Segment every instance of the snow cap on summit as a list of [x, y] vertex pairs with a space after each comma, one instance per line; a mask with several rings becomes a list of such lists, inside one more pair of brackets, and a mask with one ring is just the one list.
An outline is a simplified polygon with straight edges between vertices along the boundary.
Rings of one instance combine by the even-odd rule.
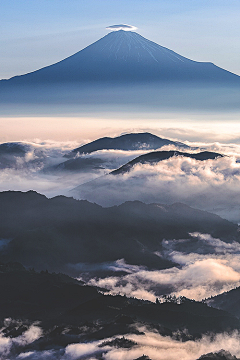
[[116, 31], [121, 30], [128, 31], [137, 30], [137, 27], [130, 25], [124, 24], [120, 24], [118, 25], [112, 25], [105, 28], [108, 30]]

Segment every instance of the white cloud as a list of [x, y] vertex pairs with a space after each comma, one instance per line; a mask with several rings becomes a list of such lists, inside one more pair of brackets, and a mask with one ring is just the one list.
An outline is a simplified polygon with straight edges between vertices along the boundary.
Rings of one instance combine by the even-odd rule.
[[144, 354], [149, 356], [153, 360], [195, 360], [204, 354], [211, 352], [217, 352], [224, 348], [232, 354], [238, 356], [240, 355], [240, 336], [238, 332], [235, 332], [231, 334], [225, 333], [209, 336], [204, 336], [199, 340], [194, 341], [190, 340], [184, 342], [172, 339], [171, 337], [166, 336], [162, 336], [157, 333], [147, 331], [144, 328], [139, 330], [145, 331], [145, 335], [128, 335], [128, 338], [138, 343], [137, 347], [129, 350], [125, 349], [114, 349], [108, 352], [103, 359], [108, 360], [131, 360], [139, 357]]
[[65, 351], [65, 355], [66, 357], [72, 359], [70, 360], [78, 359], [82, 356], [93, 355], [97, 352], [101, 352], [103, 349], [104, 348], [99, 348], [98, 346], [100, 342], [98, 341], [99, 342], [86, 343], [72, 344], [67, 346]]
[[[154, 202], [170, 204], [176, 202], [182, 202], [190, 206], [214, 212], [221, 211], [221, 216], [240, 221], [240, 217], [237, 213], [235, 206], [239, 208], [240, 200], [240, 163], [236, 161], [236, 156], [225, 157], [214, 160], [198, 161], [194, 159], [178, 156], [160, 162], [156, 164], [137, 164], [128, 172], [121, 175], [110, 175], [100, 178], [96, 182], [82, 186], [74, 192], [75, 196], [99, 203], [104, 206], [110, 206], [121, 203], [128, 200], [138, 200], [149, 203]], [[235, 208], [232, 214], [231, 207]]]
[[113, 25], [106, 27], [107, 30], [116, 31], [120, 30], [129, 31], [133, 31], [137, 30], [137, 27], [132, 25], [122, 24], [118, 24], [120, 25]]
[[184, 266], [180, 269], [176, 267], [164, 270], [157, 270], [153, 271], [145, 270], [141, 270], [138, 272], [120, 277], [108, 277], [101, 279], [94, 278], [89, 281], [89, 285], [92, 285], [107, 289], [113, 294], [120, 294], [135, 297], [146, 300], [155, 301], [156, 297], [166, 293], [176, 294], [178, 296], [185, 296], [192, 299], [199, 300], [218, 294], [224, 291], [232, 289], [240, 284], [240, 273], [234, 270], [225, 260], [213, 258], [209, 258], [201, 260], [197, 260], [192, 264]]
[[117, 336], [97, 341], [71, 344], [65, 348], [45, 350], [43, 351], [30, 350], [24, 351], [24, 347], [38, 338], [35, 329], [33, 330], [34, 325], [28, 329], [35, 336], [23, 335], [29, 340], [26, 342], [22, 341], [22, 352], [17, 356], [14, 346], [16, 338], [5, 337], [2, 333], [0, 337], [0, 357], [4, 360], [20, 360], [24, 359], [31, 360], [42, 360], [46, 359], [63, 360], [87, 359], [92, 360], [96, 360], [97, 355], [102, 354], [102, 358], [106, 360], [131, 360], [139, 357], [144, 354], [148, 356], [153, 360], [195, 360], [204, 354], [211, 352], [217, 352], [223, 349], [238, 357], [240, 356], [240, 335], [238, 331], [234, 331], [230, 333], [223, 333], [203, 335], [202, 337], [196, 340], [190, 340], [182, 341], [170, 336], [161, 336], [158, 332], [150, 331], [143, 326], [137, 328], [139, 334], [131, 333], [124, 335], [125, 338], [137, 344], [130, 348], [119, 348], [108, 346], [100, 346], [105, 341], [113, 341]]
[[[134, 266], [126, 264], [123, 260], [119, 260], [114, 264], [105, 264], [105, 269], [115, 271], [116, 275], [103, 278], [93, 277], [88, 281], [89, 285], [98, 286], [106, 289], [112, 294], [120, 294], [141, 299], [149, 300], [154, 302], [157, 297], [166, 294], [170, 294], [178, 296], [185, 296], [192, 299], [201, 300], [211, 296], [217, 295], [225, 291], [228, 291], [240, 285], [240, 244], [235, 242], [226, 243], [218, 239], [213, 238], [208, 234], [194, 233], [190, 235], [198, 240], [194, 249], [192, 246], [193, 239], [173, 240], [165, 240], [163, 243], [163, 253], [165, 257], [180, 265], [180, 266], [162, 270], [152, 270], [139, 266]], [[118, 276], [119, 269], [122, 269], [127, 275]], [[175, 249], [180, 245], [184, 249], [184, 253]], [[163, 256], [160, 254], [156, 253], [156, 255]]]
[[[32, 324], [23, 334], [19, 336], [14, 338], [8, 337], [5, 336], [3, 332], [4, 328], [3, 327], [0, 331], [0, 358], [3, 360], [11, 358], [11, 350], [17, 346], [19, 347], [23, 347], [29, 344], [38, 339], [42, 336], [42, 329], [38, 326], [36, 324]], [[5, 324], [7, 326], [8, 326], [12, 323], [12, 319], [6, 319]], [[31, 355], [33, 353], [29, 352], [27, 356]], [[23, 357], [19, 357], [24, 359], [24, 354]]]

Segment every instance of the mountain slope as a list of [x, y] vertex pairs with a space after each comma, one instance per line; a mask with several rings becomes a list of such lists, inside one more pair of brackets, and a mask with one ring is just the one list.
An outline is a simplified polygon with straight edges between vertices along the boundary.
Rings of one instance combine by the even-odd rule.
[[[239, 240], [238, 226], [215, 215], [191, 208], [183, 204], [164, 205], [154, 204], [145, 204], [138, 201], [127, 202], [119, 206], [104, 208], [98, 205], [61, 196], [49, 199], [32, 191], [26, 193], [9, 191], [0, 193], [0, 238], [11, 240], [0, 253], [0, 261], [17, 261], [40, 270], [48, 268], [53, 271], [64, 271], [78, 275], [80, 269], [74, 268], [74, 264], [83, 263], [92, 263], [113, 262], [119, 259], [123, 259], [130, 264], [144, 265], [150, 268], [162, 269], [171, 267], [175, 264], [163, 256], [159, 257], [155, 252], [162, 252], [162, 239], [180, 239], [189, 238], [189, 233], [197, 232], [210, 234], [214, 237], [227, 241]], [[72, 264], [72, 268], [67, 265]]]
[[[0, 287], [5, 291], [1, 294], [0, 303], [0, 318], [1, 334], [4, 327], [4, 334], [13, 337], [22, 333], [29, 321], [41, 321], [41, 327], [45, 330], [39, 342], [31, 344], [34, 348], [46, 348], [50, 345], [54, 347], [55, 341], [64, 346], [69, 343], [76, 343], [88, 340], [101, 339], [122, 334], [138, 333], [137, 329], [132, 326], [140, 323], [157, 330], [161, 334], [171, 336], [174, 331], [179, 330], [178, 337], [186, 335], [186, 329], [194, 336], [212, 331], [223, 331], [227, 328], [232, 330], [240, 328], [239, 320], [227, 312], [209, 307], [203, 303], [186, 299], [180, 304], [168, 302], [162, 304], [158, 304], [123, 296], [104, 295], [92, 287], [84, 285], [80, 282], [62, 274], [50, 273], [46, 270], [39, 273], [32, 270], [27, 270], [19, 264], [5, 263], [0, 263]], [[3, 326], [6, 318], [18, 319], [23, 321], [9, 322], [9, 327]]]
[[188, 146], [180, 142], [175, 142], [167, 139], [161, 138], [157, 136], [150, 133], [132, 133], [130, 134], [125, 134], [114, 138], [108, 137], [101, 138], [87, 144], [81, 146], [71, 151], [66, 157], [72, 157], [78, 155], [76, 154], [90, 153], [101, 150], [122, 150], [126, 151], [135, 150], [154, 150], [160, 148], [165, 145], [169, 145], [178, 146], [186, 148], [190, 148]]
[[229, 313], [233, 314], [239, 318], [240, 316], [240, 305], [239, 301], [240, 293], [240, 286], [236, 288], [231, 290], [227, 292], [225, 292], [221, 294], [206, 300], [206, 301], [209, 305], [214, 307], [217, 308], [222, 309], [226, 311], [229, 311]]
[[159, 151], [157, 152], [153, 152], [146, 154], [140, 156], [136, 158], [124, 165], [118, 169], [111, 172], [111, 174], [116, 175], [122, 174], [131, 170], [132, 167], [137, 164], [145, 164], [147, 163], [152, 164], [157, 163], [161, 161], [166, 160], [172, 157], [177, 156], [181, 156], [198, 160], [199, 161], [209, 160], [211, 159], [213, 160], [219, 157], [223, 157], [224, 156], [218, 153], [206, 151], [194, 154], [193, 153], [189, 153], [177, 151]]
[[140, 35], [134, 32], [120, 30], [116, 32], [111, 32], [99, 40], [73, 55], [57, 63], [27, 74], [13, 77], [9, 80], [2, 80], [0, 84], [13, 84], [17, 85], [67, 83], [106, 82], [122, 83], [149, 82], [174, 82], [172, 81], [185, 82], [216, 83], [233, 83], [240, 84], [240, 77], [218, 67], [211, 63], [203, 62], [197, 62], [186, 58], [170, 50], [144, 38]]

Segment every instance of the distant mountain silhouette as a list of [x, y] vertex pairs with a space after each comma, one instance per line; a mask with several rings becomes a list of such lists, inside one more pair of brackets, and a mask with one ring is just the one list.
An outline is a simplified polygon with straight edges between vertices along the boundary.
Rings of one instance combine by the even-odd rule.
[[212, 159], [213, 160], [219, 157], [223, 157], [224, 156], [218, 153], [205, 151], [198, 153], [191, 153], [176, 151], [159, 151], [157, 152], [153, 152], [142, 155], [136, 158], [124, 165], [118, 169], [111, 172], [111, 174], [116, 175], [122, 174], [131, 170], [132, 167], [137, 164], [144, 164], [148, 163], [153, 164], [170, 158], [175, 156], [179, 156], [186, 157], [194, 159], [201, 161], [208, 160]]
[[[119, 206], [104, 208], [98, 205], [61, 196], [49, 199], [44, 196], [32, 191], [26, 193], [9, 191], [0, 193], [0, 238], [12, 240], [0, 251], [0, 261], [17, 261], [40, 270], [47, 268], [52, 271], [60, 271], [77, 275], [80, 271], [73, 265], [80, 263], [95, 263], [112, 262], [123, 258], [127, 263], [147, 266], [151, 269], [162, 269], [171, 267], [175, 264], [163, 256], [159, 257], [155, 252], [162, 252], [162, 239], [180, 239], [189, 238], [189, 233], [197, 232], [210, 234], [214, 237], [227, 241], [239, 240], [238, 226], [215, 215], [189, 207], [183, 204], [178, 203], [171, 205], [147, 204], [137, 201], [127, 202]], [[73, 264], [70, 268], [68, 264]]]
[[57, 63], [24, 75], [14, 77], [9, 80], [3, 80], [1, 83], [21, 85], [36, 84], [70, 83], [103, 82], [126, 83], [147, 82], [176, 82], [225, 83], [235, 83], [240, 84], [240, 77], [234, 74], [220, 68], [211, 63], [193, 61], [153, 42], [146, 39], [140, 35], [134, 32], [121, 30], [112, 32], [108, 34], [99, 40], [73, 55]]
[[66, 157], [72, 157], [78, 154], [91, 153], [95, 151], [104, 150], [123, 150], [127, 151], [134, 150], [155, 150], [160, 148], [166, 145], [172, 145], [178, 147], [188, 148], [190, 147], [180, 142], [168, 140], [157, 136], [150, 133], [132, 133], [128, 134], [125, 134], [114, 138], [108, 137], [101, 138], [87, 144], [81, 146], [71, 151]]
[[[125, 134], [114, 138], [108, 137], [101, 138], [89, 143], [83, 145], [64, 155], [64, 157], [68, 160], [44, 169], [46, 173], [67, 171], [72, 172], [97, 172], [103, 169], [114, 169], [124, 164], [124, 160], [116, 159], [117, 154], [114, 159], [110, 156], [108, 159], [106, 152], [103, 157], [99, 155], [96, 157], [93, 156], [89, 157], [83, 157], [80, 155], [91, 154], [97, 151], [106, 150], [115, 150], [132, 151], [137, 150], [142, 151], [159, 149], [164, 146], [169, 146], [186, 149], [189, 149], [189, 146], [177, 141], [172, 141], [168, 139], [161, 138], [155, 135], [148, 133], [131, 133], [129, 134]], [[128, 159], [133, 159], [134, 155], [129, 154]]]

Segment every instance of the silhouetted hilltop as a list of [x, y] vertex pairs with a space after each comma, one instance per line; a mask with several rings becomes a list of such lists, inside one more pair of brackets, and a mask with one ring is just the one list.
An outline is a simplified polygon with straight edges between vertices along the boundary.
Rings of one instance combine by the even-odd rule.
[[224, 156], [218, 153], [205, 151], [198, 153], [191, 153], [176, 151], [155, 151], [157, 152], [153, 152], [146, 154], [144, 154], [136, 158], [119, 168], [111, 172], [111, 174], [116, 175], [122, 174], [131, 170], [132, 167], [137, 164], [144, 164], [148, 163], [152, 164], [157, 163], [161, 161], [166, 160], [172, 157], [177, 156], [187, 157], [201, 161], [208, 160], [212, 159], [211, 160], [215, 159], [219, 157], [223, 157]]
[[73, 267], [69, 268], [66, 264], [91, 263], [97, 263], [113, 261], [123, 258], [126, 262], [158, 269], [168, 268], [174, 265], [169, 259], [157, 256], [156, 252], [162, 253], [162, 239], [182, 239], [191, 237], [189, 233], [197, 232], [210, 234], [214, 237], [227, 241], [239, 240], [238, 226], [217, 216], [204, 211], [197, 210], [180, 203], [171, 205], [151, 204], [145, 204], [139, 201], [127, 202], [119, 206], [104, 208], [96, 204], [81, 200], [59, 196], [49, 199], [33, 191], [23, 192], [8, 191], [0, 193], [0, 214], [1, 218], [0, 231], [0, 238], [11, 240], [0, 253], [0, 261], [20, 262], [24, 265], [34, 267], [39, 270], [47, 268], [53, 271], [80, 272]]
[[[222, 331], [226, 329], [238, 329], [240, 325], [238, 320], [226, 312], [209, 307], [203, 303], [186, 299], [182, 304], [170, 303], [156, 304], [150, 302], [122, 296], [103, 295], [95, 289], [65, 275], [48, 273], [48, 271], [36, 272], [32, 269], [19, 271], [16, 269], [12, 271], [0, 272], [0, 288], [5, 290], [1, 293], [0, 304], [0, 322], [6, 318], [27, 319], [32, 321], [41, 320], [43, 328], [61, 327], [64, 335], [64, 328], [71, 327], [77, 336], [82, 335], [82, 341], [89, 339], [102, 339], [116, 335], [123, 335], [131, 331], [135, 331], [133, 325], [142, 323], [150, 328], [157, 329], [163, 335], [170, 335], [177, 330], [184, 332], [186, 328], [193, 337], [209, 331]], [[108, 345], [117, 347], [128, 348], [135, 346], [134, 342], [122, 339], [118, 339]], [[74, 338], [69, 337], [66, 331], [65, 341], [74, 342]], [[41, 341], [43, 345], [47, 341], [48, 333]], [[128, 321], [121, 321], [124, 317], [132, 320]]]
[[174, 146], [188, 148], [188, 146], [180, 142], [177, 142], [166, 139], [161, 138], [155, 135], [148, 133], [133, 133], [129, 134], [125, 134], [114, 138], [108, 137], [101, 138], [87, 144], [81, 146], [71, 151], [66, 157], [72, 157], [78, 155], [76, 154], [90, 153], [101, 150], [112, 150], [110, 149], [119, 150], [123, 150], [127, 151], [134, 150], [154, 150], [166, 145], [172, 145]]

